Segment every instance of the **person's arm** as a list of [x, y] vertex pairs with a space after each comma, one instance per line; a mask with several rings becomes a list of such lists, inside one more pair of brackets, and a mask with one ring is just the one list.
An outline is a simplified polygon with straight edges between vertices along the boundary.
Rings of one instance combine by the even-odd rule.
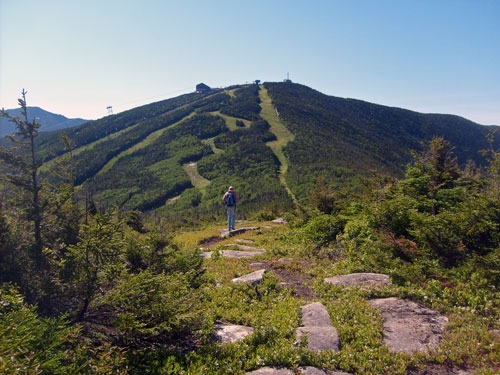
[[238, 202], [239, 199], [237, 194], [235, 193], [237, 192], [233, 192], [235, 198], [235, 202]]

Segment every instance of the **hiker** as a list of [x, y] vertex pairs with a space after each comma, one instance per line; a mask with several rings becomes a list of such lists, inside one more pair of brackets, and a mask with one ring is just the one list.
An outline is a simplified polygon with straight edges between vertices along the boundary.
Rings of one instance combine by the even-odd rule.
[[232, 186], [230, 186], [227, 191], [224, 195], [222, 199], [225, 205], [227, 211], [228, 223], [228, 231], [234, 230], [235, 228], [236, 214], [236, 204], [238, 200], [238, 197]]

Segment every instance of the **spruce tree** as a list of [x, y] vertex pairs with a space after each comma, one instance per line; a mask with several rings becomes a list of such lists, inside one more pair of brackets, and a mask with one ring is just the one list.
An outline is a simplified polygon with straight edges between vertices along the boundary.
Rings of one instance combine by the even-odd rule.
[[41, 124], [34, 118], [30, 121], [28, 117], [28, 108], [26, 102], [26, 96], [27, 92], [23, 88], [21, 97], [18, 101], [21, 108], [21, 117], [16, 116], [12, 116], [2, 108], [0, 112], [0, 117], [5, 117], [15, 124], [17, 131], [12, 135], [7, 137], [13, 145], [9, 148], [5, 147], [0, 147], [0, 159], [5, 163], [5, 167], [0, 171], [2, 178], [16, 188], [19, 207], [23, 209], [27, 220], [32, 223], [33, 233], [33, 242], [31, 248], [31, 256], [40, 269], [43, 264], [43, 243], [41, 230], [42, 226], [42, 207], [40, 199], [41, 184], [38, 173], [41, 165], [36, 156], [35, 141]]

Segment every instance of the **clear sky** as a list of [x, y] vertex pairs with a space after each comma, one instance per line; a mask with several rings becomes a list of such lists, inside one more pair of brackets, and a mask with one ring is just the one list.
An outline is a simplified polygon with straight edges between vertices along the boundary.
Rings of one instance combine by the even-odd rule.
[[281, 81], [289, 71], [291, 79], [329, 95], [354, 98], [424, 112], [457, 114], [482, 124], [500, 124], [500, 0], [355, 0], [197, 0], [0, 0], [0, 107], [15, 108], [22, 88], [28, 90], [28, 104], [70, 117], [94, 119], [104, 116], [108, 105], [112, 105], [115, 112], [193, 91], [196, 84], [202, 81], [213, 88], [254, 81]]

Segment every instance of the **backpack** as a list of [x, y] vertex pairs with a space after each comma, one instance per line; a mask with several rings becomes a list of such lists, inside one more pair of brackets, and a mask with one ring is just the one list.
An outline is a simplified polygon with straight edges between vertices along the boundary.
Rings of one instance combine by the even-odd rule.
[[235, 202], [234, 193], [230, 192], [228, 192], [225, 197], [225, 201], [227, 207], [236, 205], [235, 204]]

